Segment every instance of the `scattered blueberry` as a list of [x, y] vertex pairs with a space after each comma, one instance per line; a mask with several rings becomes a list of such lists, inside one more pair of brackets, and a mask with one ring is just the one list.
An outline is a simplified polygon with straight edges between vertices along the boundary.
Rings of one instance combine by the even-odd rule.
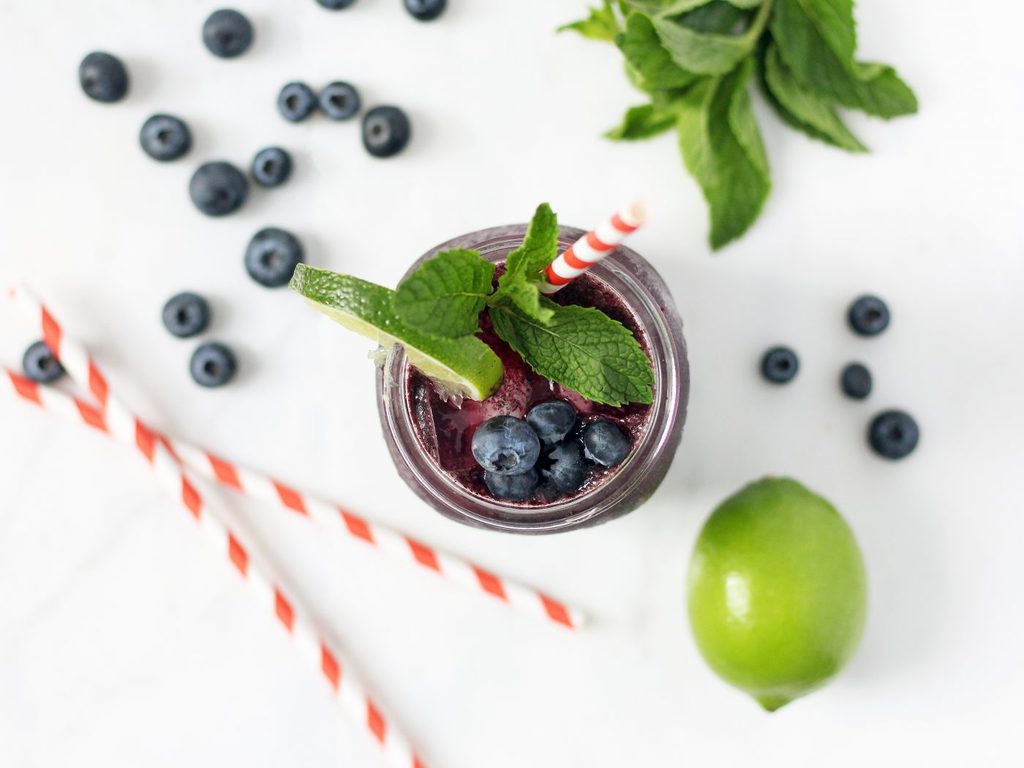
[[536, 433], [543, 444], [550, 447], [561, 441], [572, 429], [576, 421], [576, 413], [573, 407], [567, 402], [563, 400], [554, 400], [538, 404], [529, 410], [526, 416], [526, 420]]
[[265, 228], [255, 234], [247, 247], [244, 260], [247, 272], [254, 281], [266, 287], [278, 287], [286, 285], [290, 280], [297, 264], [303, 261], [304, 255], [301, 243], [295, 236], [284, 230], [276, 228]]
[[869, 337], [879, 335], [888, 327], [891, 317], [886, 303], [876, 296], [866, 295], [857, 299], [851, 306], [848, 313], [848, 321], [851, 328], [858, 335]]
[[407, 145], [411, 135], [411, 126], [407, 116], [399, 107], [389, 106], [379, 106], [365, 113], [362, 124], [362, 140], [365, 148], [373, 157], [386, 158], [395, 155]]
[[785, 384], [795, 378], [799, 370], [799, 360], [795, 352], [787, 347], [779, 346], [769, 349], [764, 355], [761, 362], [761, 371], [764, 378], [770, 382], [777, 384]]
[[232, 213], [242, 206], [248, 196], [248, 182], [244, 174], [232, 164], [221, 161], [204, 163], [196, 171], [189, 182], [189, 194], [196, 207], [203, 213], [209, 216], [222, 216]]
[[841, 387], [844, 394], [853, 399], [860, 400], [866, 399], [871, 393], [873, 384], [872, 375], [867, 367], [859, 363], [850, 363], [843, 369], [841, 377]]
[[298, 82], [292, 82], [285, 85], [279, 93], [277, 103], [280, 114], [289, 122], [299, 122], [308, 118], [317, 107], [317, 96], [310, 87], [304, 83]]
[[109, 53], [101, 52], [91, 52], [83, 59], [79, 68], [79, 79], [81, 87], [87, 96], [96, 101], [107, 103], [119, 102], [128, 92], [129, 80], [127, 71], [122, 61]]
[[629, 454], [632, 447], [630, 439], [617, 425], [609, 421], [596, 421], [585, 428], [582, 435], [586, 458], [596, 462], [606, 467], [614, 466], [622, 462]]
[[586, 478], [586, 467], [582, 450], [576, 441], [565, 441], [554, 448], [549, 455], [551, 462], [550, 467], [542, 472], [545, 479], [549, 481], [556, 490], [563, 493], [573, 493], [581, 488]]
[[162, 321], [168, 331], [173, 335], [180, 338], [187, 338], [195, 336], [203, 332], [208, 327], [211, 315], [209, 305], [205, 299], [191, 292], [184, 292], [171, 297], [164, 306], [162, 313]]
[[246, 16], [233, 9], [223, 9], [212, 12], [203, 25], [202, 34], [203, 41], [208, 50], [216, 56], [223, 58], [232, 58], [240, 55], [249, 49], [253, 41], [254, 33], [252, 25]]
[[415, 18], [421, 21], [427, 21], [434, 20], [443, 13], [446, 7], [446, 0], [404, 0], [404, 4], [407, 11]]
[[881, 413], [872, 420], [869, 430], [869, 442], [874, 451], [879, 455], [885, 458], [895, 460], [904, 458], [914, 451], [918, 444], [920, 435], [919, 427], [914, 419], [908, 413], [897, 410], [889, 410]]
[[164, 162], [175, 160], [185, 155], [192, 146], [192, 139], [190, 131], [186, 124], [178, 118], [167, 114], [155, 114], [146, 120], [141, 129], [139, 139], [143, 151], [153, 159]]
[[279, 147], [269, 147], [259, 151], [255, 156], [252, 163], [251, 170], [254, 181], [259, 185], [266, 188], [271, 188], [279, 186], [286, 182], [290, 176], [292, 168], [292, 160], [290, 154], [285, 150]]
[[338, 10], [346, 8], [352, 5], [356, 0], [317, 0], [318, 4], [327, 9], [332, 10]]
[[28, 347], [23, 357], [23, 368], [26, 376], [31, 380], [38, 383], [47, 384], [57, 380], [64, 374], [64, 369], [59, 361], [53, 354], [49, 347], [42, 341], [36, 341]]
[[320, 110], [330, 119], [338, 121], [347, 120], [355, 116], [361, 108], [361, 98], [356, 88], [347, 82], [337, 81], [329, 84], [322, 89], [319, 98]]
[[223, 386], [235, 375], [237, 368], [237, 362], [232, 350], [220, 342], [207, 342], [200, 345], [193, 354], [190, 363], [190, 371], [193, 378], [198, 384], [204, 387], [211, 388]]
[[484, 478], [487, 487], [495, 497], [503, 499], [520, 501], [529, 499], [533, 494], [539, 483], [539, 477], [536, 469], [532, 468], [523, 473], [511, 475], [485, 471]]
[[532, 469], [540, 456], [540, 441], [533, 429], [524, 420], [510, 416], [496, 416], [481, 424], [472, 437], [471, 444], [472, 453], [478, 464], [488, 471], [503, 475], [521, 474]]

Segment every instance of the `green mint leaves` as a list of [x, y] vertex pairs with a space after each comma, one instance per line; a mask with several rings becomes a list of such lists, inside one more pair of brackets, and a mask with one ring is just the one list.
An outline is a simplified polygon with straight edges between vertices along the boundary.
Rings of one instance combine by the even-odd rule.
[[541, 305], [538, 285], [543, 278], [542, 272], [558, 255], [558, 227], [557, 218], [548, 204], [544, 203], [538, 207], [530, 224], [522, 246], [510, 253], [506, 260], [506, 272], [499, 278], [497, 290], [488, 302], [492, 307], [504, 304], [512, 304], [528, 316], [544, 323], [549, 323], [553, 316], [553, 311]]
[[[614, 4], [606, 0], [587, 20], [565, 26], [592, 38], [613, 42], [624, 55], [628, 80], [648, 97], [648, 103], [629, 108], [621, 124], [604, 135], [616, 141], [642, 140], [675, 129], [685, 166], [701, 187], [710, 209], [710, 244], [716, 250], [740, 237], [757, 219], [771, 190], [770, 169], [749, 98], [750, 83], [757, 81], [780, 120], [811, 137], [850, 152], [868, 151], [841, 119], [840, 109], [854, 109], [886, 119], [917, 112], [916, 95], [889, 65], [857, 61], [853, 0], [620, 0]], [[600, 20], [600, 35], [594, 25]]]
[[567, 386], [590, 400], [618, 407], [630, 402], [652, 403], [653, 373], [649, 359], [630, 331], [621, 324], [596, 309], [571, 305], [561, 306], [546, 298], [541, 299], [542, 307], [551, 311], [553, 319], [544, 323], [521, 312], [518, 308], [502, 305], [492, 308], [490, 314], [495, 331], [504, 340], [539, 374]]
[[547, 204], [538, 206], [522, 245], [507, 256], [504, 270], [494, 287], [494, 266], [474, 250], [454, 250], [442, 252], [425, 262], [400, 283], [392, 298], [394, 312], [402, 324], [421, 334], [444, 340], [472, 339], [479, 330], [479, 314], [487, 307], [495, 332], [517, 352], [532, 369], [596, 402], [616, 406], [632, 402], [651, 403], [653, 376], [650, 360], [628, 328], [596, 309], [560, 305], [539, 293], [544, 269], [556, 258], [559, 249], [557, 217]]
[[481, 258], [477, 251], [450, 249], [425, 262], [399, 284], [395, 296], [395, 309], [404, 322], [432, 335], [453, 338], [476, 333], [479, 329], [478, 318], [492, 289], [494, 265]]

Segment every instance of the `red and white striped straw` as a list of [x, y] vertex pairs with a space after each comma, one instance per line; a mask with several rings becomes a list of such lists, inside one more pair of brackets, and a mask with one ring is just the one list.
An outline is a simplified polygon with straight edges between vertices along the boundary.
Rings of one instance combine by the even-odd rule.
[[[263, 554], [255, 543], [229, 526], [223, 513], [203, 499], [188, 471], [173, 455], [163, 441], [115, 397], [101, 371], [82, 346], [69, 336], [43, 304], [27, 289], [19, 287], [12, 293], [18, 305], [41, 323], [44, 340], [74, 380], [91, 391], [99, 404], [98, 409], [73, 398], [71, 402], [81, 421], [137, 449], [149, 462], [159, 479], [192, 515], [256, 595], [266, 603], [306, 657], [317, 666], [333, 690], [344, 712], [372, 735], [392, 764], [401, 768], [424, 768], [407, 738], [384, 714], [354, 672], [354, 668], [289, 592], [275, 573], [270, 559]], [[42, 387], [15, 373], [5, 370], [13, 393], [38, 405], [68, 413], [68, 402], [55, 391]]]
[[585, 621], [583, 613], [533, 587], [495, 573], [456, 555], [439, 550], [402, 531], [371, 521], [340, 506], [289, 486], [261, 472], [237, 464], [187, 443], [164, 438], [172, 451], [187, 465], [202, 475], [246, 495], [308, 517], [319, 524], [341, 535], [374, 546], [377, 551], [444, 577], [451, 583], [488, 596], [524, 613], [572, 629], [579, 628]]
[[607, 220], [594, 229], [588, 232], [554, 260], [545, 271], [546, 283], [540, 284], [540, 290], [546, 294], [553, 294], [582, 274], [592, 266], [611, 254], [622, 241], [641, 226], [646, 219], [645, 209], [637, 202], [620, 210]]

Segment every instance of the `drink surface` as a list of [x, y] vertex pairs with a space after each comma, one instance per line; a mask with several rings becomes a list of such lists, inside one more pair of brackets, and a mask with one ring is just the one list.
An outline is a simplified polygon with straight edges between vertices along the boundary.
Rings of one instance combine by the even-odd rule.
[[[621, 427], [635, 446], [649, 426], [651, 406], [635, 403], [619, 408], [594, 403], [576, 393], [533, 372], [516, 352], [495, 334], [486, 313], [481, 319], [480, 338], [494, 350], [504, 364], [504, 378], [498, 390], [483, 402], [465, 400], [460, 407], [447, 401], [430, 380], [414, 369], [410, 368], [405, 395], [417, 438], [425, 454], [468, 493], [511, 507], [525, 508], [538, 507], [580, 496], [608, 481], [620, 468], [593, 466], [584, 485], [570, 496], [543, 484], [535, 496], [527, 501], [496, 500], [485, 485], [482, 470], [471, 453], [470, 442], [475, 431], [482, 423], [495, 416], [506, 415], [522, 418], [533, 405], [554, 399], [567, 400], [577, 412], [578, 420], [572, 436], [578, 438], [583, 427], [596, 420], [613, 421]], [[552, 297], [556, 302], [597, 308], [628, 327], [650, 357], [650, 344], [636, 318], [620, 296], [591, 274], [584, 274]], [[543, 456], [537, 468], [544, 470]]]

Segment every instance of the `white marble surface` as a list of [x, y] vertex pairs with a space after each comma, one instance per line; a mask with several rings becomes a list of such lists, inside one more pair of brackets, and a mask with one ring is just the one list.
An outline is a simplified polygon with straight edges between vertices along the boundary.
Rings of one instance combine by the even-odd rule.
[[[594, 627], [576, 636], [526, 619], [268, 509], [224, 497], [261, 532], [437, 768], [797, 765], [1020, 765], [1024, 569], [1022, 565], [1024, 273], [1024, 97], [1019, 4], [861, 0], [859, 16], [864, 56], [894, 61], [919, 92], [922, 114], [890, 123], [850, 118], [875, 153], [854, 158], [807, 141], [759, 110], [776, 188], [761, 223], [742, 243], [713, 258], [705, 248], [705, 210], [668, 137], [629, 148], [598, 138], [636, 98], [623, 81], [614, 51], [550, 31], [578, 14], [584, 0], [509, 2], [454, 0], [443, 22], [418, 26], [391, 0], [361, 0], [349, 12], [329, 14], [309, 0], [238, 0], [259, 28], [256, 48], [241, 61], [216, 61], [199, 44], [200, 21], [215, 4], [196, 0], [0, 0], [0, 275], [31, 280], [106, 364], [132, 404], [160, 425], [333, 497], [580, 603], [596, 616]], [[513, 538], [461, 528], [432, 514], [399, 483], [379, 438], [366, 345], [311, 314], [289, 295], [255, 287], [241, 270], [241, 250], [255, 228], [274, 223], [300, 232], [314, 263], [392, 284], [413, 257], [449, 235], [526, 218], [537, 202], [549, 199], [565, 221], [584, 227], [635, 193], [647, 197], [654, 218], [634, 244], [662, 270], [683, 309], [694, 372], [691, 421], [672, 473], [646, 508], [604, 528], [553, 538]], [[15, 402], [0, 401], [0, 766], [384, 765], [366, 735], [338, 718], [322, 686], [139, 462], [119, 447]], [[831, 498], [848, 517], [864, 549], [872, 586], [869, 623], [860, 653], [835, 685], [770, 717], [713, 677], [694, 650], [684, 618], [683, 572], [696, 531], [715, 502], [764, 472], [792, 474]], [[355, 124], [286, 125], [273, 111], [276, 89], [290, 78], [357, 82], [369, 103], [393, 102], [409, 108], [417, 136], [406, 156], [381, 164], [362, 153]], [[196, 161], [220, 156], [241, 163], [273, 141], [295, 150], [295, 180], [226, 220], [205, 220], [190, 207], [184, 188]], [[192, 344], [172, 340], [158, 323], [161, 301], [182, 287], [209, 294], [216, 310], [213, 334], [239, 348], [243, 374], [223, 392], [200, 391], [185, 372]], [[869, 414], [892, 404], [910, 408], [922, 422], [923, 442], [915, 457], [895, 467], [876, 460], [862, 444]], [[112, 108], [89, 103], [76, 89], [77, 61], [95, 47], [123, 54], [135, 80], [130, 100]], [[137, 127], [153, 111], [178, 112], [194, 126], [196, 149], [184, 162], [156, 165], [136, 147]], [[895, 309], [892, 330], [877, 341], [858, 341], [843, 328], [843, 307], [863, 289], [884, 294]], [[761, 349], [780, 340], [799, 348], [805, 368], [794, 386], [771, 390], [753, 372]], [[873, 366], [878, 388], [867, 405], [843, 401], [834, 383], [840, 366], [855, 357]], [[15, 365], [32, 334], [1, 308], [0, 361]]]

